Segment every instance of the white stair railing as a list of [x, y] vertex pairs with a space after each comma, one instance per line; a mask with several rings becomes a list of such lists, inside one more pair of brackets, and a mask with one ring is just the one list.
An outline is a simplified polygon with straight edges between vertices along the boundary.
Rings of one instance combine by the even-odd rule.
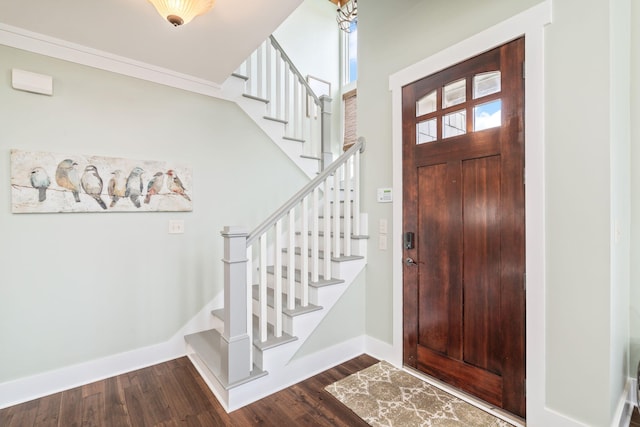
[[234, 73], [246, 78], [245, 95], [257, 99], [262, 100], [267, 103], [266, 118], [284, 123], [286, 128], [284, 138], [304, 143], [304, 156], [319, 159], [324, 162], [323, 153], [330, 152], [327, 134], [323, 136], [323, 128], [322, 123], [325, 118], [323, 112], [330, 108], [326, 105], [331, 102], [329, 96], [318, 97], [314, 92], [306, 80], [291, 61], [275, 38], [271, 35], [268, 40], [262, 43]]
[[[243, 268], [237, 268], [238, 278], [231, 274], [225, 274], [225, 312], [229, 319], [241, 319], [247, 330], [230, 334], [225, 323], [224, 337], [229, 342], [237, 341], [266, 343], [270, 330], [276, 338], [283, 335], [283, 311], [309, 306], [309, 290], [312, 283], [332, 278], [331, 259], [351, 254], [351, 235], [359, 235], [360, 199], [359, 177], [353, 174], [359, 170], [360, 158], [365, 146], [365, 138], [359, 138], [358, 142], [332, 163], [280, 208], [250, 233], [222, 233], [225, 239], [244, 239], [246, 244], [243, 250], [236, 250], [237, 257], [225, 257], [225, 265], [241, 264]], [[247, 295], [247, 300], [228, 299], [226, 295]], [[253, 318], [258, 318], [257, 337], [253, 331]], [[253, 359], [249, 365], [240, 369], [250, 372], [253, 365]], [[240, 375], [228, 373], [229, 377], [237, 377]], [[224, 228], [238, 230], [237, 226]], [[235, 292], [239, 287], [245, 292]], [[247, 348], [247, 353], [252, 353], [252, 348]], [[233, 246], [230, 241], [225, 247]], [[286, 297], [286, 305], [282, 302]]]
[[[309, 285], [322, 279], [327, 280], [331, 279], [331, 258], [351, 255], [351, 234], [358, 234], [359, 230], [352, 226], [352, 219], [360, 216], [359, 203], [354, 203], [359, 196], [359, 189], [355, 184], [360, 180], [352, 174], [354, 163], [359, 165], [361, 152], [364, 148], [365, 141], [361, 138], [356, 145], [346, 152], [246, 237], [248, 252], [252, 254], [253, 259], [274, 260], [271, 281], [264, 272], [266, 266], [261, 263], [258, 269], [247, 280], [250, 287], [257, 284], [261, 298], [258, 312], [252, 313], [258, 316], [260, 337], [259, 342], [266, 341], [267, 322], [273, 324], [273, 334], [279, 338], [282, 334], [282, 310], [276, 302], [282, 300], [283, 292], [287, 299], [287, 308], [294, 309], [296, 299], [301, 307], [306, 307], [309, 303]], [[279, 282], [284, 274], [282, 262], [282, 252], [286, 252], [288, 256], [286, 275], [288, 285], [285, 290]], [[283, 219], [288, 216], [287, 242], [283, 245], [281, 237]], [[324, 214], [333, 202], [333, 222]], [[344, 203], [341, 203], [340, 184], [338, 177], [343, 177]], [[319, 226], [321, 218], [330, 225], [321, 234]], [[268, 288], [272, 291], [274, 307], [268, 307]], [[320, 253], [321, 239], [323, 237], [323, 261], [321, 265]], [[343, 223], [342, 231], [340, 224], [341, 216]], [[351, 189], [354, 196], [348, 196]], [[296, 249], [300, 256], [295, 257]], [[271, 311], [271, 315], [262, 315]], [[322, 208], [324, 219], [320, 214]], [[258, 246], [254, 242], [261, 242]]]

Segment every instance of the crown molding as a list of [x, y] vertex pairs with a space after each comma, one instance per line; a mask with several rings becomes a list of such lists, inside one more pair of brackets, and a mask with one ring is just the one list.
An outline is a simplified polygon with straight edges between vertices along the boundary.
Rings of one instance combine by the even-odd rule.
[[140, 79], [204, 95], [221, 98], [221, 85], [217, 83], [139, 61], [92, 48], [9, 25], [0, 23], [0, 44], [34, 53], [43, 55], [102, 70]]

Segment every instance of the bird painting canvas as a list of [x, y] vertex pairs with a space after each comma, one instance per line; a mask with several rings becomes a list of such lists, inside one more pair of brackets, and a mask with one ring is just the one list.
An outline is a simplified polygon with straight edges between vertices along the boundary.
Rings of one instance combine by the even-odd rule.
[[122, 158], [87, 155], [26, 151], [13, 149], [11, 153], [11, 178], [12, 212], [17, 213], [94, 212], [139, 212], [168, 211], [193, 211], [192, 201], [193, 193], [191, 168], [173, 162], [153, 160], [135, 160]]

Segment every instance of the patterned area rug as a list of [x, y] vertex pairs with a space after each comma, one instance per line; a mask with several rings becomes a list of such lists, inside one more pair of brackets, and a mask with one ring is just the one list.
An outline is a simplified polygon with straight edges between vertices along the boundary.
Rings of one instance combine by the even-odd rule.
[[326, 387], [325, 389], [369, 424], [373, 426], [395, 427], [424, 426], [453, 427], [511, 427], [512, 425], [445, 392], [393, 366], [387, 362], [383, 361], [349, 376]]

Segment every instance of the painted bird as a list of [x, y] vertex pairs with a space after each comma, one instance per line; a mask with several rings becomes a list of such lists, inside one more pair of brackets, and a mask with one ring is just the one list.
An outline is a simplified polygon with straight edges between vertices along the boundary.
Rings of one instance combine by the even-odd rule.
[[135, 167], [130, 173], [128, 177], [126, 182], [126, 186], [125, 197], [129, 197], [133, 203], [137, 208], [141, 207], [140, 201], [139, 199], [142, 194], [143, 188], [142, 174], [145, 173], [143, 169], [139, 167]]
[[58, 164], [56, 171], [56, 182], [61, 187], [71, 191], [76, 202], [80, 202], [79, 193], [81, 185], [78, 172], [75, 167], [77, 163], [70, 159], [66, 159]]
[[81, 179], [81, 185], [83, 190], [97, 202], [102, 209], [106, 210], [107, 206], [101, 197], [103, 186], [103, 182], [101, 178], [95, 165], [87, 165], [85, 169]]
[[108, 192], [111, 202], [109, 207], [113, 208], [116, 204], [119, 199], [125, 197], [126, 189], [126, 178], [122, 170], [119, 169], [112, 172], [112, 176], [109, 181], [108, 186]]
[[156, 172], [153, 177], [148, 183], [147, 188], [147, 193], [144, 201], [145, 205], [149, 203], [152, 195], [156, 195], [161, 191], [164, 179], [164, 172]]
[[38, 199], [40, 203], [46, 200], [46, 191], [50, 184], [50, 179], [47, 173], [44, 168], [40, 167], [35, 167], [30, 174], [30, 179], [31, 185], [35, 188], [39, 190], [39, 194]]
[[190, 197], [185, 193], [186, 189], [185, 189], [181, 180], [173, 170], [168, 170], [167, 173], [168, 178], [167, 183], [167, 188], [172, 192], [178, 194], [182, 196], [187, 200], [191, 201]]

